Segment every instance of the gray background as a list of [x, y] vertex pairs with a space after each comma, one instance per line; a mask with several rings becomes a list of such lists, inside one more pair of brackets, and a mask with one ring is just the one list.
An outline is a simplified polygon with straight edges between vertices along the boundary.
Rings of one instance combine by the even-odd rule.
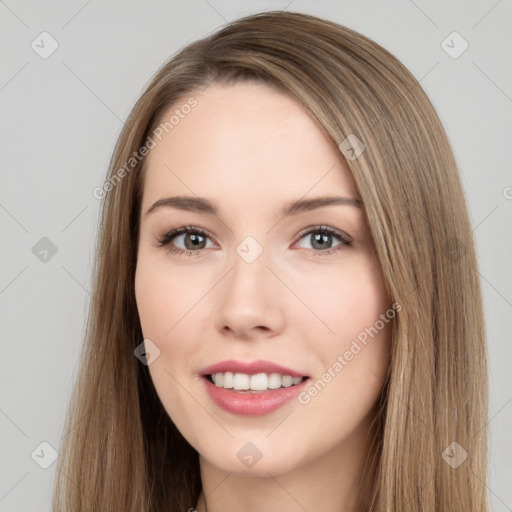
[[[2, 66], [0, 73], [2, 187], [0, 191], [0, 218], [2, 233], [0, 277], [1, 336], [0, 455], [1, 460], [0, 511], [48, 511], [56, 463], [40, 468], [51, 461], [51, 450], [42, 441], [58, 449], [64, 415], [79, 356], [90, 297], [90, 275], [99, 204], [91, 192], [103, 183], [109, 159], [122, 124], [152, 74], [175, 50], [238, 17], [257, 11], [276, 9], [306, 12], [335, 21], [366, 34], [398, 57], [421, 82], [442, 119], [460, 165], [476, 238], [485, 303], [490, 367], [490, 441], [489, 492], [493, 511], [512, 511], [512, 440], [512, 389], [510, 376], [512, 313], [512, 236], [511, 223], [512, 197], [512, 71], [511, 0], [449, 1], [424, 0], [315, 2], [298, 0], [246, 2], [239, 6], [236, 0], [192, 0], [188, 2], [86, 1], [49, 2], [0, 0]], [[454, 30], [468, 42], [469, 48], [457, 58], [450, 57], [441, 44]], [[40, 52], [49, 50], [51, 41], [37, 36], [46, 30], [59, 46], [46, 60], [30, 46], [34, 40]], [[57, 248], [56, 255], [41, 253], [48, 241], [39, 241], [46, 236]]]

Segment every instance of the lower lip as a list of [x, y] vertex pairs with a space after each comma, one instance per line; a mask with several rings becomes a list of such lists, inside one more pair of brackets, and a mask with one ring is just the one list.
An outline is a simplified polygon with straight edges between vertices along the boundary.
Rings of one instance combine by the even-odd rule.
[[255, 416], [268, 414], [280, 408], [297, 396], [304, 388], [309, 379], [305, 379], [301, 383], [285, 388], [270, 390], [255, 394], [240, 392], [216, 386], [205, 377], [203, 377], [207, 392], [215, 404], [227, 411], [234, 414], [245, 416]]

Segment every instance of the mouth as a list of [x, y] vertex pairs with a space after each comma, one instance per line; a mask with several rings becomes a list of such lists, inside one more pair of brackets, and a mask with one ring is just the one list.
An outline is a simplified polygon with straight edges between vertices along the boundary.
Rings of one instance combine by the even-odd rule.
[[277, 373], [263, 373], [251, 374], [227, 372], [220, 372], [212, 374], [206, 374], [202, 376], [215, 387], [245, 394], [260, 394], [285, 388], [291, 388], [299, 385], [310, 378], [307, 376], [297, 377], [289, 375], [285, 375]]
[[207, 395], [217, 406], [230, 413], [239, 416], [259, 416], [269, 414], [288, 404], [302, 392], [311, 378], [307, 376], [293, 376], [276, 373], [267, 374], [263, 373], [250, 374], [227, 372], [206, 373], [201, 376]]

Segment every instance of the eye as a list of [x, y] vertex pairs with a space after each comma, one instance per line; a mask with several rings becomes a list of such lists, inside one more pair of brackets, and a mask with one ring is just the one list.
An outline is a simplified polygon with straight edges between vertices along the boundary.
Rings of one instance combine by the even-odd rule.
[[[315, 226], [315, 227], [302, 234], [299, 241], [304, 239], [310, 242], [311, 248], [314, 256], [325, 256], [337, 251], [341, 250], [352, 244], [351, 240], [343, 233], [327, 226]], [[333, 238], [339, 241], [338, 245], [333, 245]]]
[[[184, 226], [168, 232], [162, 237], [158, 239], [155, 247], [163, 247], [168, 246], [168, 253], [189, 257], [201, 254], [201, 250], [208, 248], [207, 243], [211, 236], [203, 230], [192, 226]], [[309, 240], [312, 246], [313, 255], [317, 257], [329, 255], [346, 247], [352, 244], [351, 240], [343, 233], [327, 226], [316, 226], [306, 231], [301, 233], [299, 241], [303, 239]], [[332, 239], [337, 239], [339, 243], [337, 245], [333, 245]], [[176, 244], [180, 245], [184, 244], [183, 248], [177, 247]]]
[[[157, 241], [156, 247], [160, 247], [169, 246], [168, 253], [191, 257], [197, 252], [199, 255], [201, 249], [205, 249], [206, 240], [209, 239], [209, 235], [204, 231], [193, 226], [184, 226], [169, 232], [159, 239]], [[184, 244], [184, 248], [177, 247], [174, 245], [177, 241], [178, 244]]]

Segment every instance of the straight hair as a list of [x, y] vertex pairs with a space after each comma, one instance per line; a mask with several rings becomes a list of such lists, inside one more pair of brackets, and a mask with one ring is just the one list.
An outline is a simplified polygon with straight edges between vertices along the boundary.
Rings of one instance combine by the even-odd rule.
[[293, 98], [303, 106], [337, 149], [357, 139], [365, 149], [356, 157], [340, 150], [355, 182], [389, 297], [402, 308], [393, 320], [391, 361], [372, 434], [372, 456], [368, 459], [360, 491], [360, 510], [379, 512], [488, 511], [486, 488], [488, 390], [486, 344], [482, 300], [473, 236], [457, 163], [438, 115], [416, 78], [390, 52], [352, 29], [310, 15], [294, 12], [272, 11], [243, 17], [180, 50], [157, 71], [130, 113], [115, 146], [104, 186], [92, 280], [92, 296], [80, 364], [62, 438], [54, 491], [54, 511], [185, 511], [195, 506], [201, 489], [198, 455], [173, 424], [159, 400], [147, 369], [133, 354], [143, 339], [135, 300], [134, 287], [145, 158], [140, 158], [142, 148], [152, 142], [170, 107], [188, 104], [193, 95], [213, 83], [234, 84], [249, 80], [264, 83]]

